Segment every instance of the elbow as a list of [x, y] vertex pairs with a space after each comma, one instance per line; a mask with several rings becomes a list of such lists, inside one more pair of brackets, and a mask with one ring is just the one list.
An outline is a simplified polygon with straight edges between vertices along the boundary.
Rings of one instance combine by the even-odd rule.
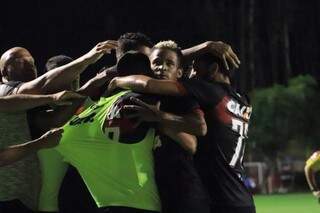
[[188, 137], [189, 139], [190, 140], [186, 140], [183, 144], [185, 146], [183, 146], [184, 148], [189, 154], [194, 155], [196, 153], [197, 149], [197, 138], [193, 135], [189, 135], [192, 137]]
[[196, 120], [198, 121], [194, 123], [197, 125], [194, 126], [194, 130], [196, 130], [196, 132], [194, 134], [198, 136], [205, 136], [207, 133], [207, 125], [205, 119], [202, 117], [201, 117]]
[[196, 131], [192, 134], [199, 136], [205, 136], [207, 133], [207, 126], [206, 121], [202, 112], [196, 112], [196, 113], [192, 115], [194, 120], [193, 119], [194, 128], [192, 128]]
[[201, 122], [199, 125], [199, 131], [198, 129], [199, 133], [199, 136], [205, 136], [207, 133], [207, 126], [205, 122]]
[[190, 154], [194, 155], [195, 154], [197, 150], [197, 145], [195, 144], [197, 143], [193, 144], [189, 147], [188, 146], [188, 150], [187, 150]]
[[182, 146], [185, 151], [192, 155], [194, 155], [196, 153], [197, 149], [197, 143], [195, 142], [191, 142], [187, 143], [183, 143]]

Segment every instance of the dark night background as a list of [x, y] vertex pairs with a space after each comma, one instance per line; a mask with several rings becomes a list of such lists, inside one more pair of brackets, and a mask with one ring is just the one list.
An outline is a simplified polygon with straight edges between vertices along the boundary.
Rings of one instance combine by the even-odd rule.
[[[181, 47], [185, 48], [207, 40], [220, 40], [230, 44], [238, 55], [242, 63], [237, 78], [237, 86], [244, 91], [250, 91], [254, 88], [269, 86], [275, 83], [285, 84], [290, 77], [305, 73], [309, 73], [319, 80], [320, 60], [319, 40], [320, 34], [320, 0], [269, 0], [265, 1], [253, 0], [223, 0], [145, 1], [78, 0], [52, 1], [29, 0], [27, 1], [13, 1], [1, 3], [1, 18], [0, 31], [1, 53], [14, 46], [23, 46], [30, 50], [34, 56], [40, 73], [47, 58], [57, 54], [65, 54], [74, 57], [78, 57], [90, 50], [97, 42], [109, 39], [117, 39], [122, 33], [132, 31], [140, 31], [151, 37], [154, 42], [166, 39], [176, 40]], [[97, 66], [83, 74], [85, 79], [93, 75], [95, 70], [107, 63], [112, 64], [115, 59], [109, 56], [104, 58]]]

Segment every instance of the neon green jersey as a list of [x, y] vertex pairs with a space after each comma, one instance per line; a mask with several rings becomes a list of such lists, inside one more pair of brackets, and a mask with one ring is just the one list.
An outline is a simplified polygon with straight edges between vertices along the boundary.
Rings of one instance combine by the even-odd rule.
[[[121, 143], [121, 130], [126, 131], [127, 129], [117, 126], [117, 119], [122, 119], [119, 111], [123, 100], [130, 96], [130, 92], [125, 92], [121, 92], [109, 98], [101, 98], [99, 102], [93, 105], [79, 115], [74, 117], [70, 122], [64, 126], [64, 133], [59, 145], [50, 153], [57, 155], [56, 160], [60, 158], [58, 155], [66, 162], [76, 167], [86, 184], [98, 207], [115, 206], [122, 206], [155, 211], [160, 211], [160, 202], [154, 179], [153, 160], [152, 150], [155, 137], [155, 131], [153, 128], [147, 129], [142, 139], [133, 143]], [[57, 210], [44, 198], [42, 204], [40, 199], [40, 210]], [[62, 178], [56, 177], [58, 183], [56, 187], [58, 189]], [[64, 173], [57, 171], [50, 171], [54, 175]], [[45, 192], [41, 194], [41, 197], [51, 197]], [[55, 190], [47, 190], [48, 193], [56, 193]], [[62, 164], [60, 171], [65, 171]], [[44, 185], [52, 185], [52, 182], [49, 184], [44, 183]], [[45, 205], [50, 205], [47, 209]], [[116, 121], [111, 125], [112, 121]]]

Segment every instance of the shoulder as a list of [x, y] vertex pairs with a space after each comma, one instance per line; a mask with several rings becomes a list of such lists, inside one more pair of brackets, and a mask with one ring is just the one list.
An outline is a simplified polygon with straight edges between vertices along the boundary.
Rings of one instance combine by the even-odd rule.
[[320, 150], [315, 152], [314, 152], [309, 159], [314, 160], [319, 160], [320, 158]]
[[232, 98], [236, 99], [240, 104], [247, 106], [251, 106], [251, 102], [249, 96], [246, 94], [239, 92], [233, 87], [231, 85], [227, 85], [229, 86], [226, 86], [226, 90], [228, 90], [228, 92]]
[[202, 107], [212, 107], [216, 105], [222, 98], [228, 94], [222, 84], [214, 82], [209, 82], [197, 79], [191, 79], [183, 82], [183, 85], [189, 96], [193, 96], [199, 103]]
[[311, 156], [307, 161], [307, 163], [306, 161], [307, 166], [312, 166], [318, 162], [320, 161], [320, 150], [315, 152], [311, 155]]

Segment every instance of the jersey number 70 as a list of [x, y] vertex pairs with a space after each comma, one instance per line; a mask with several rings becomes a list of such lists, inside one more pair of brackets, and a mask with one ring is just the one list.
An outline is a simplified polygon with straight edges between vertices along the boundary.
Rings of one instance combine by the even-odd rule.
[[234, 167], [239, 160], [240, 158], [240, 163], [243, 159], [243, 157], [244, 147], [245, 145], [243, 141], [244, 138], [247, 138], [248, 127], [248, 123], [242, 121], [238, 119], [232, 118], [232, 130], [238, 133], [239, 135], [236, 146], [234, 154], [229, 164], [230, 166]]

